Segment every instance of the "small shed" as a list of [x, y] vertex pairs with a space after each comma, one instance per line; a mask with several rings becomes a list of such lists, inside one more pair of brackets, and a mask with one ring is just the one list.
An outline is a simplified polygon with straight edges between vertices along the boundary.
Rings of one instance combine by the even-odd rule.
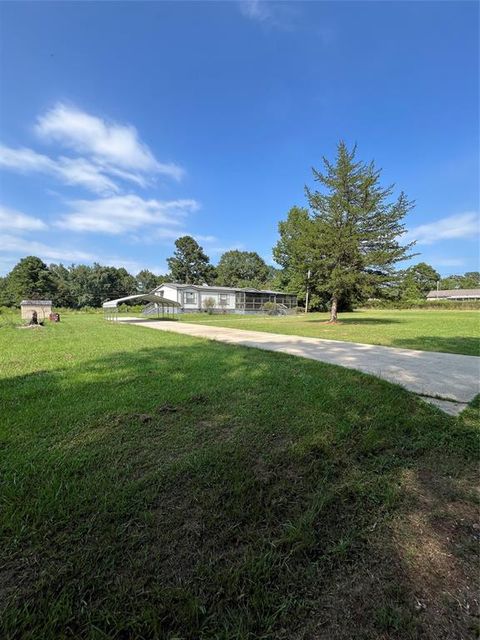
[[30, 321], [32, 318], [33, 312], [36, 312], [37, 314], [38, 321], [42, 321], [48, 318], [49, 314], [52, 313], [52, 300], [38, 300], [34, 299], [32, 300], [22, 300], [20, 304], [21, 312], [21, 316], [22, 320]]

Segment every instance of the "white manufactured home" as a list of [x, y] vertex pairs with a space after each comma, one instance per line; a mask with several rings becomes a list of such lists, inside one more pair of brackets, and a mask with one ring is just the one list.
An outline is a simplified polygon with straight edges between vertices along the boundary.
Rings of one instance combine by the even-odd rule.
[[265, 303], [276, 303], [279, 311], [285, 313], [293, 312], [297, 306], [297, 295], [278, 291], [262, 290], [250, 288], [239, 288], [203, 285], [195, 285], [171, 283], [164, 283], [152, 291], [153, 294], [178, 302], [180, 306], [178, 311], [185, 312], [191, 312], [206, 311], [209, 307], [216, 312], [246, 314], [263, 312]]

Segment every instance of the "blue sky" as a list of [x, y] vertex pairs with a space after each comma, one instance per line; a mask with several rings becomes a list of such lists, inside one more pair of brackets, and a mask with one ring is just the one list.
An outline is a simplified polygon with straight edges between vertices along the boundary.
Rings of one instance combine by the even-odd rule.
[[194, 234], [215, 263], [223, 251], [233, 248], [255, 250], [270, 262], [278, 224], [292, 205], [305, 203], [304, 184], [311, 184], [311, 166], [320, 166], [322, 154], [331, 157], [340, 138], [358, 145], [360, 157], [382, 166], [384, 182], [395, 182], [417, 205], [407, 221], [410, 238], [416, 238], [421, 257], [445, 274], [478, 269], [479, 155], [478, 4], [473, 2], [232, 2], [72, 3], [1, 3], [0, 114], [0, 273], [6, 273], [20, 257], [34, 253], [48, 262], [98, 262], [126, 267], [134, 273], [144, 267], [163, 273], [176, 236]]

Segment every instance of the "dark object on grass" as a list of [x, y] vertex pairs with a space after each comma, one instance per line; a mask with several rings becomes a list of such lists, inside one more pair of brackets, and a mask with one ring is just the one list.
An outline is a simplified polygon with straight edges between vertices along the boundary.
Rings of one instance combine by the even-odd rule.
[[30, 319], [29, 325], [38, 325], [38, 316], [36, 311], [33, 311], [32, 314], [31, 321]]
[[153, 418], [153, 416], [149, 414], [134, 414], [134, 418], [135, 416], [139, 421], [143, 423], [147, 423], [151, 421]]
[[175, 412], [179, 409], [177, 407], [165, 404], [166, 405], [161, 405], [156, 408], [156, 412], [159, 413], [166, 413]]
[[60, 317], [59, 313], [50, 313], [49, 316], [49, 320], [53, 322], [60, 322]]

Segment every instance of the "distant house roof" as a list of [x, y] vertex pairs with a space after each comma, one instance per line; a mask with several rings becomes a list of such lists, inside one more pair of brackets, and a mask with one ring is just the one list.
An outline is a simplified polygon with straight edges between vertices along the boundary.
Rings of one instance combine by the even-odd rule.
[[297, 295], [289, 292], [276, 291], [250, 288], [235, 287], [217, 286], [188, 284], [172, 283], [165, 282], [154, 289], [157, 290], [164, 286], [179, 289], [183, 289], [185, 288], [203, 291], [207, 290], [239, 292], [260, 293], [274, 295]]
[[468, 299], [466, 298], [475, 299], [480, 299], [480, 287], [475, 289], [462, 289], [440, 290], [433, 290], [428, 293], [427, 299]]
[[20, 303], [21, 306], [31, 305], [40, 306], [52, 306], [52, 301], [50, 300], [22, 300]]
[[179, 307], [180, 305], [178, 302], [166, 299], [166, 298], [158, 296], [152, 293], [146, 294], [136, 294], [109, 301], [104, 302], [102, 306], [107, 309], [110, 308], [116, 308], [118, 304], [130, 302], [139, 302], [143, 301], [148, 302], [153, 302], [163, 306]]

